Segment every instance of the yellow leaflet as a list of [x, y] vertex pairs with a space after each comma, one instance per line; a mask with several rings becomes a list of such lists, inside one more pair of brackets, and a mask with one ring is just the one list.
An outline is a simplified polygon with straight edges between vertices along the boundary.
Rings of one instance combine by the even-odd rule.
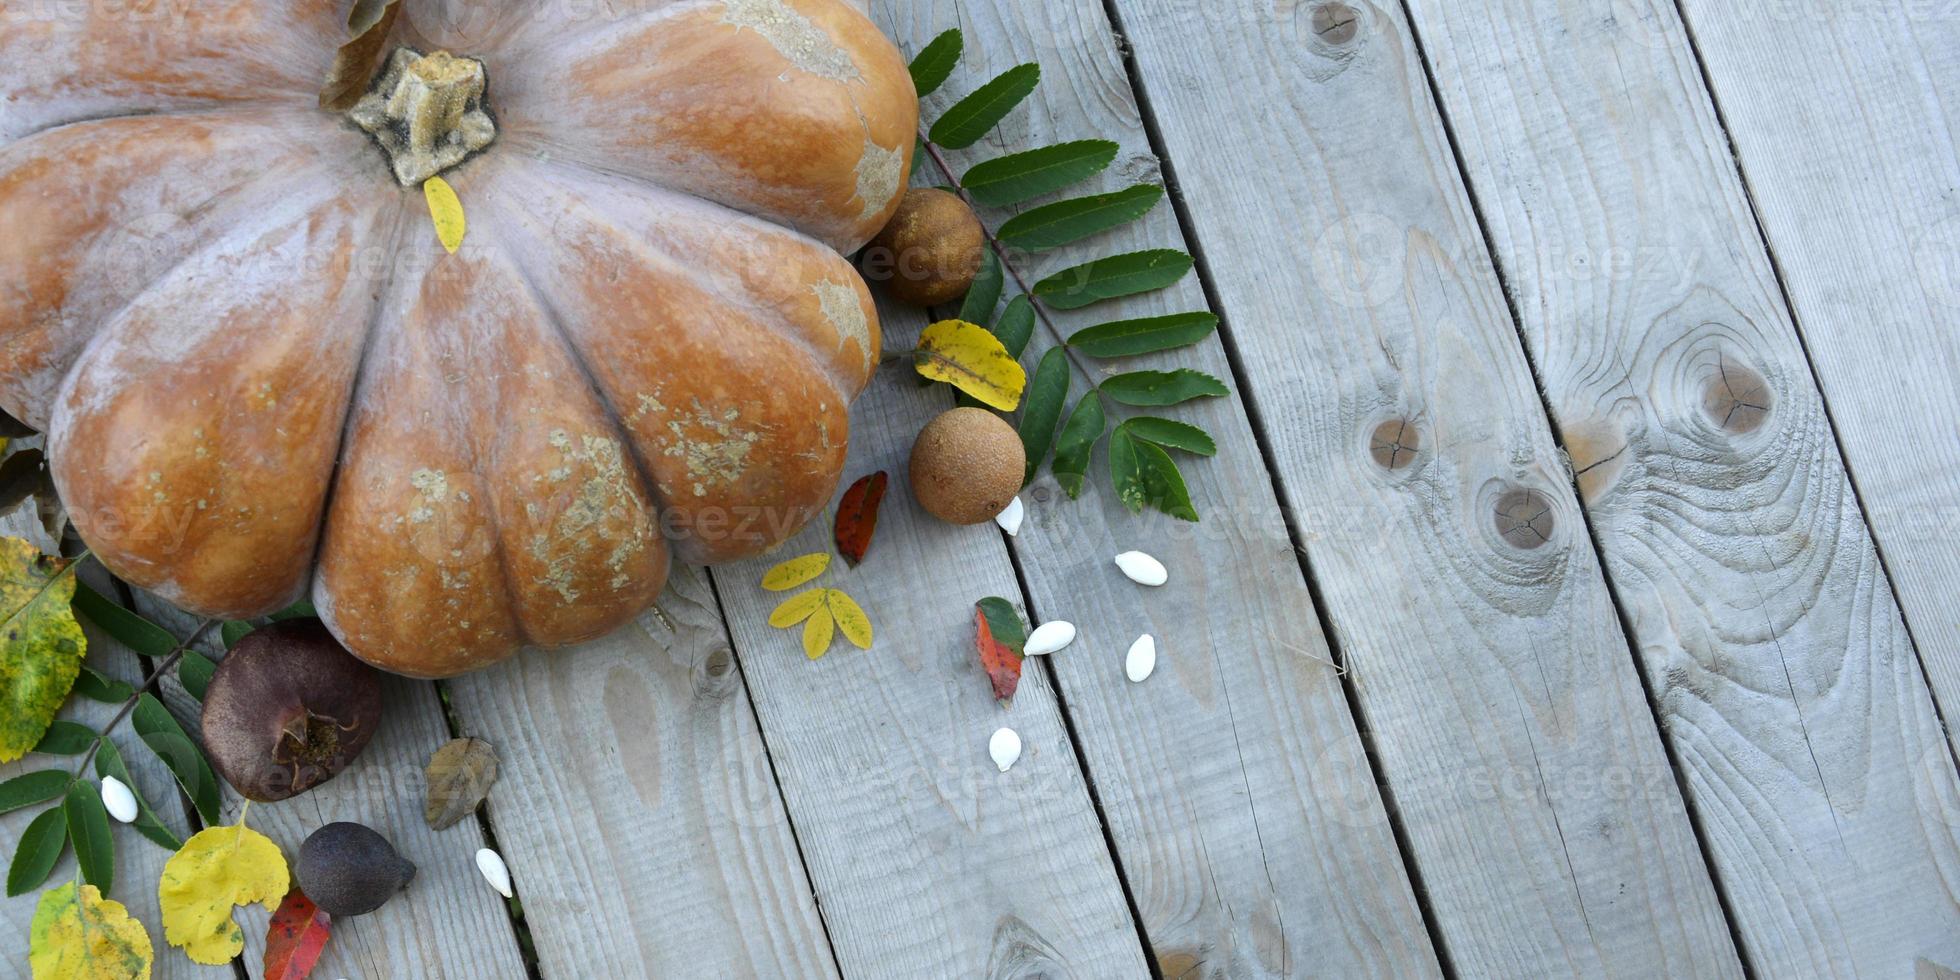
[[34, 980], [143, 980], [150, 978], [154, 947], [142, 923], [132, 918], [121, 903], [103, 898], [96, 886], [70, 882], [45, 892], [37, 904], [30, 928], [30, 964]]
[[917, 373], [929, 379], [949, 383], [985, 404], [1000, 411], [1012, 411], [1017, 408], [1026, 384], [1026, 372], [994, 335], [984, 327], [961, 320], [948, 320], [932, 324], [922, 332], [918, 345]]
[[0, 745], [0, 764], [19, 759], [39, 742], [74, 684], [84, 657], [86, 638], [71, 609], [76, 582], [68, 561], [42, 554], [37, 546], [18, 538], [0, 536], [0, 658]]
[[802, 645], [807, 657], [812, 660], [822, 658], [831, 644], [835, 630], [835, 622], [829, 608], [820, 608], [805, 621], [802, 637]]
[[771, 591], [783, 591], [806, 583], [814, 579], [827, 569], [831, 556], [826, 552], [817, 552], [784, 561], [768, 570], [763, 577], [761, 583], [762, 587]]
[[445, 249], [452, 254], [459, 249], [467, 230], [466, 216], [461, 202], [453, 188], [442, 177], [429, 177], [423, 186], [434, 227]]
[[791, 597], [778, 606], [771, 614], [768, 621], [773, 628], [788, 628], [806, 619], [823, 606], [825, 589], [811, 589]]
[[826, 607], [835, 620], [837, 628], [854, 645], [861, 649], [869, 649], [873, 639], [873, 628], [870, 620], [860, 605], [847, 594], [839, 590], [825, 590]]
[[278, 847], [269, 838], [241, 824], [208, 828], [191, 837], [165, 865], [158, 891], [166, 942], [182, 948], [194, 962], [210, 965], [224, 965], [243, 950], [243, 931], [232, 918], [233, 907], [259, 901], [272, 912], [290, 889], [287, 864]]

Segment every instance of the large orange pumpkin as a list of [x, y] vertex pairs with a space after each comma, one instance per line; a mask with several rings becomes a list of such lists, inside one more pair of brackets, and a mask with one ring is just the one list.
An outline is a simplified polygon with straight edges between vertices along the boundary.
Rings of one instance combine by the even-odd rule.
[[[49, 434], [53, 474], [82, 538], [112, 571], [197, 613], [238, 618], [275, 610], [308, 593], [336, 634], [360, 657], [396, 673], [444, 677], [496, 662], [524, 645], [559, 646], [603, 634], [649, 606], [663, 586], [670, 559], [715, 563], [755, 554], [787, 538], [829, 501], [845, 458], [849, 406], [879, 360], [880, 336], [871, 297], [845, 257], [882, 227], [905, 188], [919, 109], [903, 58], [859, 11], [839, 0], [631, 0], [619, 2], [404, 0], [365, 98], [348, 113], [320, 108], [322, 85], [347, 34], [347, 0], [25, 4], [0, 31], [0, 405]], [[433, 231], [421, 180], [438, 172], [461, 196], [470, 228], [460, 253], [447, 254]]]

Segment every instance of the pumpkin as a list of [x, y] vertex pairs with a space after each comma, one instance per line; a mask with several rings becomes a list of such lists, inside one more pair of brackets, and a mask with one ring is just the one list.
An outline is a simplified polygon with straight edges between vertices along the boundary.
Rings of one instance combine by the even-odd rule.
[[[322, 88], [351, 32], [346, 0], [32, 4], [7, 16], [0, 63], [0, 407], [47, 433], [53, 475], [81, 538], [114, 573], [200, 615], [243, 619], [310, 598], [335, 635], [363, 660], [403, 675], [445, 677], [497, 662], [525, 646], [557, 647], [602, 635], [652, 605], [673, 561], [722, 563], [760, 553], [792, 535], [830, 500], [845, 458], [850, 405], [879, 361], [881, 339], [871, 295], [846, 257], [882, 227], [904, 192], [917, 127], [918, 101], [904, 60], [861, 11], [839, 0], [635, 0], [626, 4], [405, 0], [365, 37], [376, 45], [339, 112]], [[440, 175], [463, 201], [468, 235], [453, 255], [438, 241], [422, 182]]]

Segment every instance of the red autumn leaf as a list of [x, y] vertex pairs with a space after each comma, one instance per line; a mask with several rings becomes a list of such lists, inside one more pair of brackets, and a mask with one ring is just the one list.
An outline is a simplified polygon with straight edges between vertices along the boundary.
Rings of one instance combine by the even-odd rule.
[[888, 481], [887, 473], [879, 471], [858, 480], [848, 489], [841, 500], [835, 522], [834, 536], [838, 551], [854, 565], [862, 561], [875, 531], [879, 511]]
[[322, 954], [330, 935], [330, 917], [295, 887], [287, 894], [270, 920], [264, 960], [264, 980], [305, 980]]
[[1007, 645], [994, 638], [985, 609], [976, 609], [975, 619], [977, 636], [976, 643], [981, 662], [991, 682], [997, 700], [1004, 702], [1012, 698], [1018, 686], [1022, 668], [1022, 656]]

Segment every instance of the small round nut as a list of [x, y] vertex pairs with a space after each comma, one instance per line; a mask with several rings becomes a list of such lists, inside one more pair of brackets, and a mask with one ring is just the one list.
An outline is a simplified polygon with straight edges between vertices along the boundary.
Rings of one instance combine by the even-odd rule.
[[969, 526], [994, 519], [1020, 491], [1025, 468], [1025, 452], [1018, 434], [1005, 420], [983, 409], [964, 407], [950, 410], [933, 419], [919, 434], [911, 452], [909, 474], [913, 495], [928, 513], [950, 523]]
[[903, 303], [923, 307], [945, 304], [958, 300], [969, 290], [981, 266], [986, 245], [984, 228], [972, 211], [957, 195], [934, 188], [912, 188], [906, 193], [894, 215], [865, 251], [866, 278], [886, 281], [890, 294]]

